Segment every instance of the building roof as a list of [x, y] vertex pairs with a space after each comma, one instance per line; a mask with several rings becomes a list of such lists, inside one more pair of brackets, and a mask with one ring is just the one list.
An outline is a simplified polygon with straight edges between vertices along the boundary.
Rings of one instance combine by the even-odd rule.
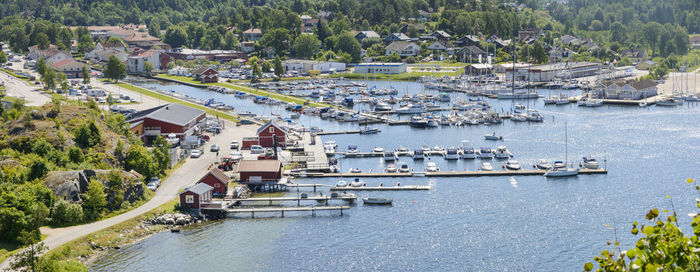
[[462, 50], [467, 50], [474, 54], [486, 54], [486, 52], [478, 47], [476, 46], [470, 45], [472, 46], [467, 46]]
[[410, 37], [409, 37], [402, 33], [391, 33], [390, 35], [385, 38], [385, 40], [387, 40], [391, 38], [392, 36], [397, 38], [398, 39], [402, 41], [405, 41], [410, 40]]
[[214, 176], [215, 178], [225, 184], [228, 184], [230, 177], [228, 176], [223, 172], [217, 168], [215, 168], [211, 170], [205, 175], [201, 178], [200, 179], [197, 183], [199, 183], [205, 178], [210, 175]]
[[145, 32], [134, 31], [128, 30], [132, 32], [132, 33], [124, 37], [125, 42], [134, 42], [153, 41], [160, 41], [160, 39], [152, 36], [149, 33]]
[[243, 30], [243, 34], [262, 34], [262, 33], [261, 29], [257, 28], [251, 28], [249, 29], [248, 29], [244, 31]]
[[380, 35], [378, 34], [374, 31], [360, 31], [357, 35], [362, 34], [366, 37], [364, 38], [380, 38]]
[[207, 66], [203, 66], [196, 69], [191, 72], [193, 74], [200, 75], [209, 70], [214, 70], [215, 72], [217, 71], [212, 68]]
[[279, 172], [281, 168], [281, 164], [279, 160], [241, 160], [238, 165], [237, 170], [239, 173], [242, 172]]
[[51, 65], [57, 68], [65, 67], [65, 66], [73, 64], [78, 62], [72, 59], [66, 59], [59, 61], [52, 64]]
[[443, 37], [448, 39], [451, 38], [451, 35], [444, 31], [440, 30], [433, 32], [433, 36], [439, 35]]
[[186, 188], [184, 192], [192, 192], [199, 195], [203, 194], [209, 191], [213, 190], [213, 187], [207, 184], [203, 183], [199, 183], [195, 185], [187, 188]]
[[260, 134], [265, 129], [268, 127], [273, 125], [280, 130], [285, 133], [287, 133], [287, 132], [286, 128], [283, 127], [278, 125], [271, 121], [268, 121], [268, 122], [264, 124], [256, 131], [256, 135]]
[[385, 48], [386, 51], [401, 51], [407, 47], [412, 44], [415, 45], [413, 42], [403, 41], [394, 41]]
[[362, 63], [355, 65], [355, 67], [360, 66], [398, 66], [405, 65], [405, 63], [387, 63], [377, 62], [374, 62], [370, 63]]
[[627, 85], [628, 85], [632, 87], [637, 90], [641, 90], [657, 86], [657, 84], [653, 81], [646, 79], [637, 81], [637, 80], [632, 79], [627, 81], [621, 80], [605, 81], [603, 84], [607, 87], [614, 84], [620, 87]]
[[199, 117], [205, 113], [205, 111], [174, 103], [163, 105], [135, 113], [127, 122], [131, 123], [139, 121], [145, 118], [148, 118], [165, 122], [183, 126]]

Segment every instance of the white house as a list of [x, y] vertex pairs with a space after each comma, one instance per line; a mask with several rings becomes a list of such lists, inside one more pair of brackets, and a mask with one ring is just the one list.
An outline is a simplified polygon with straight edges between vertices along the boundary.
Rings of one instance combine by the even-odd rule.
[[640, 80], [638, 81], [633, 79], [626, 81], [610, 81], [602, 83], [607, 87], [604, 87], [605, 97], [609, 99], [620, 99], [625, 100], [629, 99], [633, 100], [637, 100], [650, 97], [657, 95], [657, 84], [650, 80]]
[[397, 41], [391, 43], [385, 48], [386, 52], [386, 55], [390, 55], [396, 52], [399, 56], [403, 57], [408, 56], [415, 56], [419, 54], [420, 50], [420, 46], [419, 46], [412, 42]]
[[362, 74], [367, 73], [396, 74], [398, 74], [406, 72], [406, 63], [361, 63], [356, 65], [355, 64], [354, 73], [358, 73]]
[[338, 62], [322, 61], [300, 60], [292, 59], [294, 60], [287, 60], [282, 62], [286, 72], [295, 71], [302, 74], [309, 73], [309, 71], [316, 70], [322, 73], [328, 73], [345, 71], [346, 67], [345, 63]]
[[162, 64], [161, 66], [160, 56], [163, 50], [147, 50], [149, 51], [142, 52], [137, 55], [131, 56], [128, 57], [127, 70], [128, 73], [141, 73], [145, 72], [145, 63], [146, 61], [150, 62], [153, 66], [155, 70], [162, 70]]

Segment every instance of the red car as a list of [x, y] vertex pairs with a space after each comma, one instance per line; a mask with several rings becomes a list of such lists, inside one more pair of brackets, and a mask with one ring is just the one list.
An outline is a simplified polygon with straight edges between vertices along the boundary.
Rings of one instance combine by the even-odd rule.
[[210, 140], [210, 136], [206, 135], [202, 135], [201, 137], [200, 135], [201, 139], [203, 139], [204, 141], [208, 141]]

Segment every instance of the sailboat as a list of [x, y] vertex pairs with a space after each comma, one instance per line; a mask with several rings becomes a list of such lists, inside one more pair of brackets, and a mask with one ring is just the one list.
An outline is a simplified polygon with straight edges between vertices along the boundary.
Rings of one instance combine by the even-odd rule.
[[[568, 168], [564, 167], [566, 168], [556, 168], [552, 170], [547, 170], [544, 175], [546, 177], [563, 177], [574, 176], [578, 175], [580, 169], [576, 168]], [[568, 165], [568, 128], [566, 122], [565, 125], [565, 137], [566, 141], [565, 145], [566, 155], [564, 165]]]

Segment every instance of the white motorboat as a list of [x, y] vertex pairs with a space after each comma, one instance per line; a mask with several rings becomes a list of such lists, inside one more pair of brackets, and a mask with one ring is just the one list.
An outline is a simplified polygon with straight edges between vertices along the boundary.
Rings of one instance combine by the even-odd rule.
[[392, 199], [384, 198], [362, 198], [364, 204], [383, 205], [391, 205], [393, 201]]
[[473, 147], [462, 147], [462, 159], [475, 159], [476, 157], [476, 153]]
[[445, 154], [445, 159], [448, 160], [458, 160], [459, 158], [459, 156], [457, 148], [451, 147], [449, 148], [448, 148]]
[[349, 145], [347, 150], [346, 153], [352, 153], [350, 154], [356, 153], [360, 152], [359, 151], [357, 146], [355, 145]]
[[389, 152], [384, 152], [383, 155], [384, 161], [392, 161], [396, 160], [396, 154], [394, 152], [388, 151]]
[[360, 173], [362, 172], [361, 169], [357, 168], [351, 168], [350, 171], [350, 173]]
[[383, 102], [380, 102], [375, 106], [374, 110], [378, 112], [387, 111], [391, 111], [392, 109], [392, 107], [387, 103]]
[[588, 157], [583, 157], [583, 166], [587, 169], [596, 169], [600, 168], [600, 164], [596, 159], [591, 156], [586, 156]]
[[415, 149], [412, 155], [413, 160], [423, 160], [425, 158], [425, 154], [423, 150], [421, 149]]
[[639, 103], [639, 107], [647, 107], [648, 105], [646, 101], [641, 102]]
[[364, 181], [360, 180], [359, 178], [355, 178], [354, 181], [350, 182], [350, 186], [353, 187], [362, 187], [366, 185]]
[[402, 107], [396, 110], [396, 113], [399, 114], [420, 114], [424, 112], [425, 111], [422, 106], [413, 104], [409, 104], [407, 105]]
[[371, 128], [367, 127], [369, 128], [365, 128], [361, 130], [360, 129], [360, 134], [375, 134], [380, 132], [380, 130], [376, 128]]
[[520, 170], [521, 168], [521, 167], [520, 163], [516, 160], [508, 160], [505, 165], [506, 169], [511, 170]]
[[541, 159], [537, 161], [536, 168], [542, 170], [549, 170], [553, 168], [551, 164], [545, 159]]
[[444, 148], [440, 147], [442, 146], [437, 146], [437, 145], [433, 147], [432, 150], [435, 151], [439, 152], [444, 151]]
[[553, 168], [553, 169], [557, 169], [566, 168], [566, 164], [562, 161], [554, 161]]
[[678, 106], [683, 104], [683, 100], [672, 98], [668, 98], [666, 99], [660, 100], [656, 102], [656, 105], [659, 106], [664, 106], [669, 107]]
[[492, 165], [488, 162], [483, 162], [479, 168], [479, 170], [484, 171], [493, 171], [493, 169]]
[[398, 171], [398, 169], [394, 164], [390, 164], [385, 168], [385, 172], [390, 173], [394, 173]]
[[348, 182], [344, 180], [341, 180], [337, 182], [336, 185], [338, 187], [346, 187], [348, 186]]
[[599, 99], [592, 99], [594, 100], [587, 101], [585, 105], [587, 106], [585, 107], [598, 107], [603, 106], [603, 100]]
[[402, 173], [406, 173], [411, 171], [411, 170], [407, 164], [403, 164], [399, 167], [398, 171]]
[[547, 105], [552, 104], [556, 104], [556, 103], [558, 100], [559, 99], [558, 96], [552, 96], [544, 99], [544, 104]]
[[498, 159], [508, 159], [513, 156], [512, 155], [507, 149], [505, 146], [500, 146], [496, 149], [495, 154], [495, 158]]
[[409, 121], [409, 126], [417, 128], [426, 128], [428, 125], [428, 121], [427, 119], [420, 116], [412, 116], [410, 120]]
[[373, 152], [377, 153], [381, 153], [384, 152], [384, 149], [381, 147], [374, 147]]
[[499, 140], [503, 140], [503, 137], [501, 136], [496, 136], [496, 135], [495, 131], [492, 135], [485, 135], [485, 140], [494, 140], [498, 141]]
[[486, 147], [482, 147], [479, 151], [479, 158], [482, 159], [491, 159], [494, 157], [494, 153], [490, 148]]
[[336, 141], [332, 140], [331, 140], [324, 142], [324, 147], [326, 147], [332, 149], [336, 149], [337, 147]]
[[426, 164], [425, 171], [428, 172], [438, 172], [439, 170], [435, 162], [429, 162]]
[[410, 151], [405, 147], [401, 146], [397, 148], [396, 151], [396, 152], [401, 153], [407, 153]]

